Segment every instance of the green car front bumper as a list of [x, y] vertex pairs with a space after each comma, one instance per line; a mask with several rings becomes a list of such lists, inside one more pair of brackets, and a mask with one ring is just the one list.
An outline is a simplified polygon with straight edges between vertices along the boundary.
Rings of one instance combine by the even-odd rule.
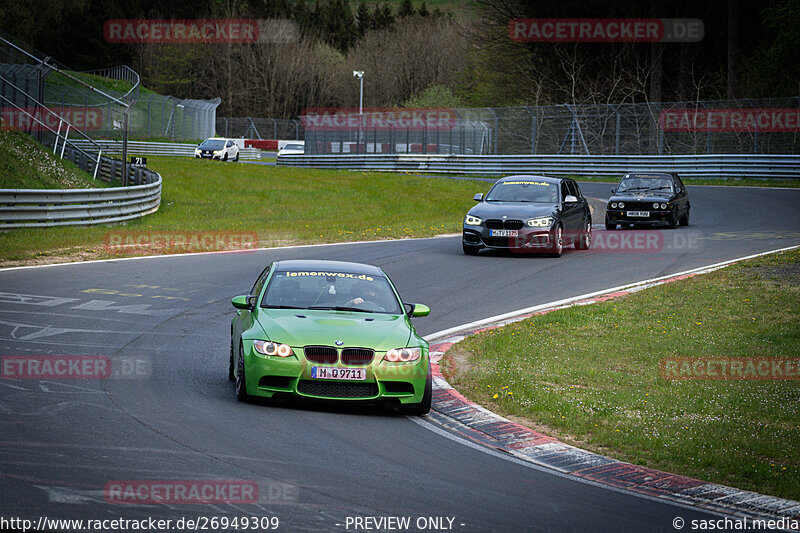
[[[430, 366], [427, 346], [422, 347], [420, 359], [405, 363], [384, 361], [385, 352], [375, 351], [371, 361], [365, 364], [346, 364], [342, 362], [342, 355], [347, 348], [325, 347], [337, 351], [336, 362], [311, 361], [306, 357], [304, 347], [291, 346], [294, 354], [288, 357], [268, 356], [258, 353], [253, 346], [253, 342], [245, 339], [243, 345], [245, 378], [247, 385], [247, 393], [252, 396], [271, 398], [277, 396], [291, 396], [308, 399], [377, 402], [399, 405], [410, 405], [422, 402], [427, 382], [430, 378]], [[363, 375], [363, 379], [342, 380], [336, 379], [322, 379], [312, 376], [314, 367], [319, 367], [354, 370], [356, 374]]]

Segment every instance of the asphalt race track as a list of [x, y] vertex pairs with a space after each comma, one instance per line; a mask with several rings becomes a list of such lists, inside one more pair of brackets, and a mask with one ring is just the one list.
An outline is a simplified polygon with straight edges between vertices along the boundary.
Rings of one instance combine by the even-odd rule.
[[[232, 296], [245, 293], [267, 262], [285, 258], [319, 258], [359, 261], [382, 266], [394, 280], [405, 301], [428, 303], [432, 315], [414, 321], [423, 335], [501, 313], [800, 243], [800, 190], [691, 187], [691, 226], [662, 232], [652, 249], [623, 249], [608, 240], [604, 249], [580, 252], [568, 248], [560, 259], [495, 253], [464, 257], [457, 237], [126, 260], [0, 271], [0, 356], [102, 355], [139, 366], [132, 376], [87, 380], [0, 380], [0, 517], [81, 519], [171, 519], [222, 516], [278, 517], [281, 531], [355, 531], [353, 517], [410, 517], [411, 530], [498, 531], [674, 531], [673, 519], [717, 518], [707, 513], [571, 479], [444, 436], [427, 425], [382, 409], [246, 404], [237, 402], [226, 373]], [[258, 485], [258, 504], [125, 504], [108, 502], [104, 487], [129, 480], [241, 480]], [[611, 184], [581, 184], [585, 195], [607, 199]], [[488, 184], [475, 181], [475, 192], [486, 192]], [[394, 530], [391, 522], [369, 530]]]

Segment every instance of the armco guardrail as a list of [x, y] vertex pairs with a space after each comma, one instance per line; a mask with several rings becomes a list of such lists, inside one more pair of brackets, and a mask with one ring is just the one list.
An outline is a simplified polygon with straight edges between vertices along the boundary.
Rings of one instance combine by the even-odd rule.
[[[129, 154], [159, 155], [170, 156], [182, 156], [193, 157], [196, 144], [174, 143], [164, 143], [140, 141], [129, 141], [127, 149]], [[122, 154], [122, 142], [110, 140], [99, 140], [95, 142], [102, 148], [104, 153], [113, 154]], [[240, 148], [240, 158], [249, 160], [261, 158], [261, 151], [256, 148]], [[73, 141], [74, 144], [81, 146], [86, 141]]]
[[615, 175], [635, 171], [652, 171], [677, 172], [686, 177], [723, 178], [765, 178], [800, 179], [800, 155], [737, 155], [729, 154], [657, 156], [642, 155], [616, 156], [545, 155], [538, 156], [526, 155], [509, 156], [414, 154], [369, 154], [345, 155], [284, 155], [277, 158], [278, 165], [316, 168], [443, 173], [455, 173], [477, 175], [503, 175], [523, 173], [565, 175]]
[[[144, 216], [158, 210], [161, 198], [162, 178], [158, 173], [146, 168], [129, 166], [129, 182], [135, 185], [124, 187], [81, 189], [0, 189], [0, 229], [26, 228], [116, 223]], [[121, 182], [123, 163], [101, 155], [97, 178], [107, 182]], [[65, 152], [64, 156], [77, 164], [94, 165], [94, 160], [89, 161], [85, 153], [70, 146]]]
[[160, 175], [156, 182], [144, 185], [102, 189], [32, 190], [0, 190], [0, 229], [102, 224], [119, 222], [136, 218], [155, 212], [159, 208], [162, 182]]

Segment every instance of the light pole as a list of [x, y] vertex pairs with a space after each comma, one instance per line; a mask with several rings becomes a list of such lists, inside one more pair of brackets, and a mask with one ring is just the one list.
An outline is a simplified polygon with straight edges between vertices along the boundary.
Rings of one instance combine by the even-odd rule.
[[363, 81], [364, 71], [353, 71], [353, 76], [359, 79], [360, 83], [359, 111], [359, 115], [361, 115], [363, 111]]
[[[362, 117], [363, 109], [363, 81], [364, 71], [353, 71], [353, 76], [359, 79], [360, 84], [359, 107], [359, 127], [357, 141], [360, 151], [360, 141], [361, 127], [363, 119]], [[365, 151], [366, 153], [366, 146]]]

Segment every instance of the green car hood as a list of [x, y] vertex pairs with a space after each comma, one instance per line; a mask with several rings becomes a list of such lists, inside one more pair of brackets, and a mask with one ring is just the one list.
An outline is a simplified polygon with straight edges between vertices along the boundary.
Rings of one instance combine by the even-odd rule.
[[315, 345], [336, 346], [335, 341], [341, 341], [340, 346], [373, 348], [377, 351], [384, 351], [394, 348], [406, 347], [413, 333], [404, 315], [340, 311], [293, 309], [269, 309], [261, 308], [258, 314], [257, 320], [270, 340], [296, 347]]

